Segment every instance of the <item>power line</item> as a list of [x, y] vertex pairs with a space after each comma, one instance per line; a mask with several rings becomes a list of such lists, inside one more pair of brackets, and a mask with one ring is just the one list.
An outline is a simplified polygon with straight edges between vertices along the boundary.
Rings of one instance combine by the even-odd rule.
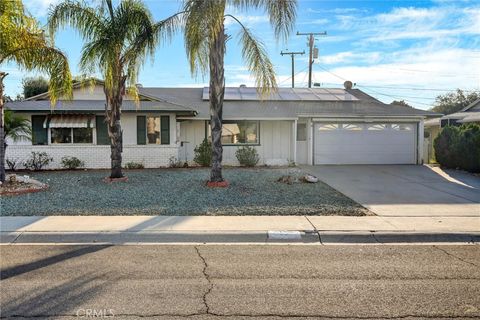
[[[411, 103], [424, 105], [429, 106], [431, 106], [431, 104], [429, 104], [413, 101], [408, 100], [401, 96], [396, 96], [382, 93], [372, 89], [370, 89], [367, 87], [366, 86], [365, 90], [368, 90], [380, 95], [385, 96], [391, 97], [397, 99], [402, 99], [406, 101]], [[345, 80], [343, 81], [348, 81], [348, 80], [336, 74], [321, 66], [319, 66], [320, 68], [329, 73], [340, 79]], [[364, 86], [356, 84], [356, 86], [363, 88], [364, 88]], [[409, 97], [412, 98], [419, 98], [417, 97]]]
[[[308, 68], [308, 66], [306, 67], [295, 74], [294, 76], [298, 76], [301, 73], [307, 70]], [[291, 79], [293, 77], [291, 76], [287, 78], [278, 83], [278, 85], [282, 84]]]
[[380, 95], [385, 96], [396, 99], [401, 99], [407, 102], [414, 104], [418, 104], [432, 107], [432, 104], [429, 104], [411, 100], [405, 99], [404, 97], [400, 96], [391, 95], [379, 92], [371, 89], [365, 88], [362, 87], [362, 86], [358, 86], [361, 87], [366, 91], [370, 91], [376, 94]]

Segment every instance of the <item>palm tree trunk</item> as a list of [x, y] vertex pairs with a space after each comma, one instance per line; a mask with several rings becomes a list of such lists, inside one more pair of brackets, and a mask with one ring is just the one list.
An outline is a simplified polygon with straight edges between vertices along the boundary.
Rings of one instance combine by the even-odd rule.
[[209, 56], [210, 82], [210, 91], [209, 95], [210, 101], [210, 109], [211, 121], [210, 119], [212, 142], [212, 165], [210, 179], [211, 182], [221, 182], [224, 180], [222, 176], [222, 162], [223, 150], [221, 138], [222, 134], [223, 107], [224, 93], [225, 89], [224, 68], [225, 40], [224, 27], [223, 24], [217, 36], [213, 41], [210, 47]]
[[8, 74], [4, 72], [0, 72], [0, 114], [1, 112], [0, 119], [0, 181], [1, 183], [5, 182], [6, 177], [5, 166], [5, 159], [6, 143], [5, 139], [4, 120], [4, 104], [3, 95], [4, 89], [3, 80], [7, 75]]
[[109, 138], [110, 136], [111, 148], [111, 171], [110, 178], [123, 178], [122, 167], [123, 137], [123, 132], [121, 128], [121, 109], [125, 82], [124, 79], [121, 83], [121, 88], [115, 91], [111, 98], [106, 92], [107, 102], [106, 116]]

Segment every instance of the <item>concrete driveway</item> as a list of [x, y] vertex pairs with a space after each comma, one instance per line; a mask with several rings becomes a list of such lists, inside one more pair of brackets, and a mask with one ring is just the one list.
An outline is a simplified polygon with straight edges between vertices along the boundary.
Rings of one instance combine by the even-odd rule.
[[331, 186], [364, 206], [380, 216], [479, 216], [478, 225], [480, 230], [480, 177], [466, 173], [453, 170], [444, 170], [427, 166], [411, 165], [341, 165], [337, 166], [303, 166], [306, 170], [312, 173]]

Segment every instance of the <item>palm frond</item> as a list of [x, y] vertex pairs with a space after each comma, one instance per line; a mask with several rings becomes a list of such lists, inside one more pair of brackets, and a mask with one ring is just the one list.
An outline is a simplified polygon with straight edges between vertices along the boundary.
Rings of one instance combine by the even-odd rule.
[[227, 0], [228, 5], [241, 10], [248, 10], [252, 8], [256, 9], [263, 8], [268, 14], [270, 23], [273, 27], [277, 38], [287, 39], [289, 34], [292, 32], [296, 21], [298, 3], [297, 0]]
[[15, 142], [25, 140], [23, 141], [27, 141], [31, 140], [32, 134], [30, 122], [29, 120], [15, 114], [10, 110], [6, 109], [4, 113], [4, 124], [5, 136], [11, 139]]
[[208, 53], [210, 49], [210, 45], [223, 28], [225, 7], [225, 0], [219, 0], [206, 1], [200, 0], [189, 0], [184, 3], [185, 21], [185, 29], [184, 34], [187, 57], [190, 63], [190, 67], [192, 74], [196, 75], [198, 71], [205, 74], [208, 69]]
[[1, 6], [5, 13], [0, 16], [0, 63], [5, 62], [12, 62], [17, 64], [21, 68], [27, 70], [37, 70], [50, 74], [49, 91], [52, 105], [54, 105], [59, 94], [64, 94], [67, 98], [71, 98], [71, 91], [72, 87], [71, 78], [68, 61], [63, 52], [53, 46], [45, 35], [35, 19], [27, 15], [20, 1], [16, 0], [11, 0], [6, 3], [13, 4], [14, 8], [2, 2]]
[[94, 9], [87, 6], [83, 2], [67, 0], [57, 5], [50, 11], [48, 21], [48, 26], [51, 37], [53, 38], [56, 31], [66, 26], [69, 26], [77, 30], [84, 39], [93, 39], [97, 34], [103, 30], [105, 26], [105, 22], [103, 17], [97, 13]]
[[275, 90], [277, 86], [275, 70], [269, 58], [262, 42], [254, 37], [250, 30], [243, 25], [238, 19], [231, 15], [225, 15], [231, 18], [240, 24], [241, 28], [238, 35], [239, 39], [239, 44], [242, 48], [242, 56], [250, 72], [254, 75], [256, 86], [262, 95], [262, 96], [268, 94], [271, 90]]

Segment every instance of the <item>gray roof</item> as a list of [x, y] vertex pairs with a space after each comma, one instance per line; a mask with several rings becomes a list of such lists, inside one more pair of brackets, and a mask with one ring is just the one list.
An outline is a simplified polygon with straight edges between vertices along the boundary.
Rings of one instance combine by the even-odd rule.
[[[223, 115], [225, 119], [232, 118], [232, 119], [279, 118], [296, 118], [300, 116], [325, 117], [366, 117], [375, 116], [379, 117], [386, 116], [408, 117], [409, 116], [439, 116], [440, 114], [428, 111], [402, 106], [385, 104], [357, 89], [345, 90], [358, 100], [329, 101], [319, 100], [298, 100], [294, 101], [286, 100], [240, 100], [228, 100], [224, 101]], [[198, 118], [209, 119], [209, 101], [203, 99], [204, 88], [147, 88], [140, 88], [140, 92], [152, 96], [159, 97], [167, 101], [188, 106], [198, 111]]]
[[[259, 93], [255, 87], [242, 87], [229, 87], [225, 88], [224, 99], [226, 101], [244, 101], [248, 100], [257, 101], [263, 100], [264, 101], [342, 101], [348, 101], [359, 100], [345, 89], [335, 88], [285, 88], [281, 87], [267, 95], [263, 96]], [[209, 87], [203, 87], [202, 100], [209, 100]]]
[[433, 122], [433, 119], [425, 122], [425, 126], [441, 126], [441, 120], [451, 119], [458, 120], [457, 122], [461, 123], [480, 122], [480, 99], [473, 102], [466, 107], [457, 112], [445, 115], [441, 117], [437, 118]]
[[[301, 88], [293, 90], [289, 88], [279, 88], [276, 94], [262, 100], [256, 93], [255, 88], [226, 88], [227, 92], [241, 94], [241, 100], [225, 100], [223, 113], [224, 119], [293, 119], [304, 116], [309, 117], [413, 117], [424, 116], [428, 117], [441, 116], [437, 113], [403, 106], [385, 104], [358, 89], [329, 89], [319, 88], [309, 89]], [[124, 101], [122, 107], [123, 111], [130, 112], [138, 111], [155, 112], [174, 112], [181, 116], [193, 116], [198, 113], [195, 118], [202, 119], [210, 119], [209, 101], [203, 99], [205, 88], [154, 88], [140, 87], [139, 94], [159, 100], [157, 101], [141, 101], [138, 110], [133, 101]], [[104, 110], [105, 101], [100, 100], [76, 100], [71, 102], [59, 101], [55, 108], [55, 112], [99, 112]], [[51, 111], [49, 100], [10, 102], [5, 106], [15, 111], [33, 112]], [[251, 94], [246, 96], [245, 92]]]
[[[195, 110], [188, 107], [167, 102], [159, 101], [141, 101], [138, 108], [134, 101], [126, 100], [122, 102], [122, 112], [133, 112], [137, 111], [142, 112], [173, 112], [188, 115], [192, 115], [197, 114]], [[99, 100], [76, 100], [72, 101], [58, 101], [53, 109], [54, 112], [70, 113], [87, 112], [103, 112], [105, 109], [105, 101]], [[50, 112], [52, 108], [49, 100], [41, 100], [33, 101], [16, 101], [6, 103], [6, 108], [16, 111], [33, 112]]]

